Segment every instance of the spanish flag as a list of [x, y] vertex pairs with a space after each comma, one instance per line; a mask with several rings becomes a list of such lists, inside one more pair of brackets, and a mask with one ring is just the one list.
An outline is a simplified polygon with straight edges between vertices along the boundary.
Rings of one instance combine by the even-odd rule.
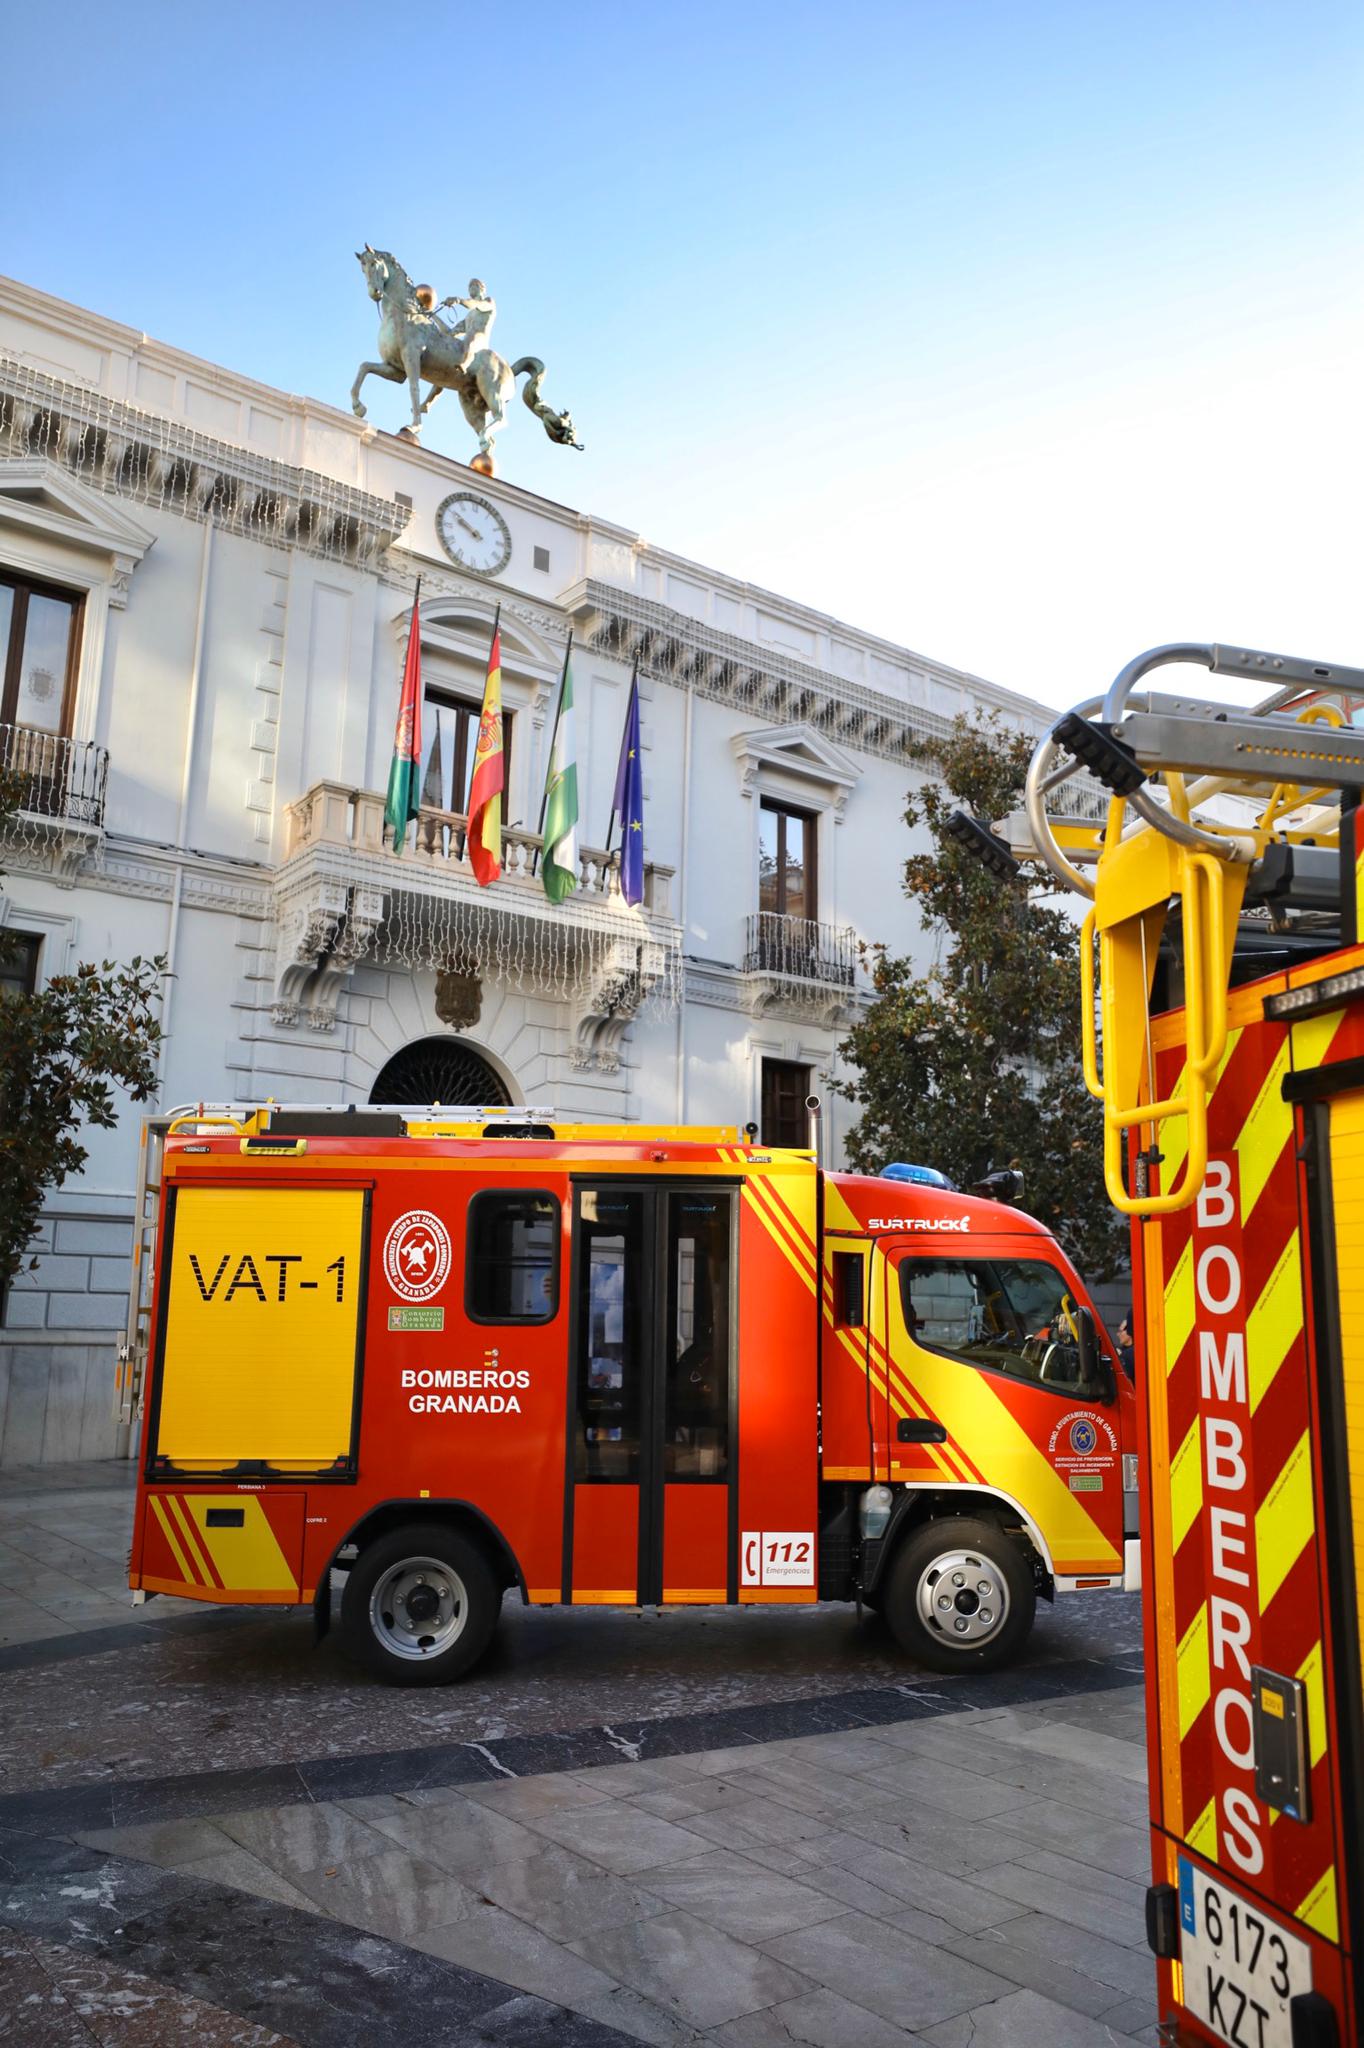
[[502, 798], [505, 774], [502, 724], [499, 617], [494, 624], [470, 789], [467, 844], [470, 864], [481, 887], [498, 879], [501, 872]]

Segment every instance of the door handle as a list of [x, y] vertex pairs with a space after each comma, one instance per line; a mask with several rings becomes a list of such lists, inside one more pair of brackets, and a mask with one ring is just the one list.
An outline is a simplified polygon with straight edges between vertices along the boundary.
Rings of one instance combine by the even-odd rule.
[[930, 1418], [916, 1418], [902, 1417], [897, 1420], [896, 1437], [899, 1443], [945, 1443], [948, 1439], [948, 1433], [944, 1425]]

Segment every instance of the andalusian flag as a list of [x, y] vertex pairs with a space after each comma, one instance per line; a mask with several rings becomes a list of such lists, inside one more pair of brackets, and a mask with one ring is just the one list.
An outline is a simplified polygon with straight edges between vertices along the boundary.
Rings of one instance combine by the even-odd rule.
[[557, 905], [579, 884], [578, 822], [579, 812], [572, 681], [569, 658], [566, 654], [559, 710], [546, 778], [542, 878], [547, 897]]
[[420, 765], [422, 757], [421, 732], [422, 689], [420, 659], [419, 578], [414, 596], [408, 644], [384, 814], [386, 824], [392, 828], [395, 852], [401, 851], [408, 822], [416, 823], [419, 815], [421, 780]]
[[501, 699], [500, 646], [500, 611], [493, 630], [470, 789], [467, 844], [469, 860], [479, 885], [486, 886], [500, 877], [502, 844], [502, 799], [505, 777]]

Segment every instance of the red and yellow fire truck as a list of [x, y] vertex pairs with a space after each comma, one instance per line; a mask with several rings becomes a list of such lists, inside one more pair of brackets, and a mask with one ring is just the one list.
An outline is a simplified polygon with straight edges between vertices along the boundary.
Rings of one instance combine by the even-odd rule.
[[[1233, 648], [1177, 644], [1138, 658], [1100, 699], [1063, 718], [1032, 761], [1026, 812], [1008, 838], [1091, 900], [1083, 951], [1089, 972], [1082, 1017], [1089, 1084], [1104, 1103], [1109, 1193], [1134, 1219], [1153, 1876], [1147, 1911], [1167, 2040], [1242, 2048], [1343, 2048], [1364, 2038], [1357, 1965], [1364, 1934], [1364, 951], [1364, 672]], [[1276, 686], [1250, 709], [1148, 689], [1144, 677], [1173, 662]], [[1113, 792], [1105, 826], [1058, 821], [1046, 806], [1082, 764]], [[967, 820], [996, 867], [1008, 853]], [[1098, 945], [1102, 1067], [1091, 961]]]
[[756, 1604], [858, 1599], [880, 1607], [903, 1648], [934, 1668], [988, 1667], [1019, 1651], [1040, 1595], [1134, 1582], [1134, 1391], [1115, 1365], [1081, 1281], [1050, 1234], [1015, 1207], [938, 1186], [821, 1172], [811, 1151], [770, 1151], [739, 1130], [562, 1126], [547, 1113], [281, 1108], [190, 1110], [167, 1120], [149, 1197], [156, 1251], [134, 1262], [147, 1298], [142, 1456], [130, 1581], [139, 1594], [264, 1604], [313, 1603], [325, 1628], [337, 1570], [344, 1645], [393, 1681], [422, 1683], [460, 1676], [485, 1648], [507, 1589], [531, 1604]]

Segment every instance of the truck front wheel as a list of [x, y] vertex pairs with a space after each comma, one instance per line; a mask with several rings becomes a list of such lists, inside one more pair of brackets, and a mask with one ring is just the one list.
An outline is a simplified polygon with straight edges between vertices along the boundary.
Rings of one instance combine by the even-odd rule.
[[1035, 1613], [1035, 1589], [1026, 1558], [1008, 1534], [991, 1521], [955, 1517], [932, 1520], [908, 1535], [893, 1558], [884, 1592], [884, 1616], [903, 1651], [936, 1672], [998, 1668], [1016, 1656], [1029, 1634]]
[[341, 1606], [341, 1639], [346, 1653], [391, 1683], [408, 1686], [445, 1683], [464, 1676], [484, 1652], [496, 1626], [501, 1598], [493, 1573], [479, 1548], [458, 1530], [442, 1525], [415, 1523], [394, 1530], [366, 1546], [348, 1575]]

